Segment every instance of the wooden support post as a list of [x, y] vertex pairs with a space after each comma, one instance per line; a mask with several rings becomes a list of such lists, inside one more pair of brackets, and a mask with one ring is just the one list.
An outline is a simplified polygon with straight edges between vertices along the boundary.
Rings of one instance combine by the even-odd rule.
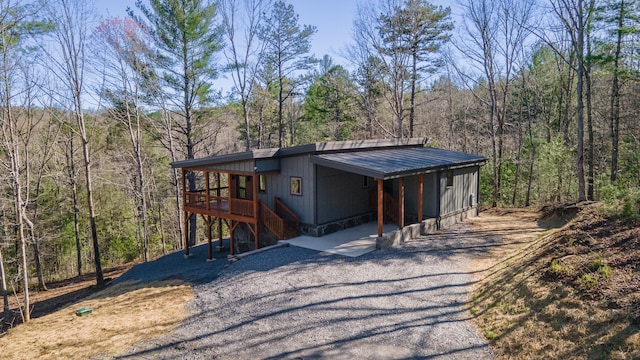
[[209, 171], [205, 171], [206, 187], [205, 191], [206, 199], [206, 210], [209, 211], [210, 211], [210, 175]]
[[189, 256], [189, 228], [188, 230], [189, 213], [185, 210], [187, 201], [186, 186], [186, 173], [184, 168], [182, 168], [182, 192], [184, 216], [183, 230], [185, 245], [185, 256]]
[[423, 219], [423, 174], [419, 174], [418, 177], [418, 223], [420, 223]]
[[223, 247], [223, 245], [222, 220], [220, 217], [218, 217], [217, 221], [218, 227], [218, 229], [219, 245], [221, 249]]
[[[211, 216], [207, 216], [207, 220], [208, 238], [208, 258], [209, 260], [213, 260], [212, 238], [212, 220]], [[208, 181], [208, 177], [207, 175], [207, 179]]]
[[381, 237], [383, 232], [383, 203], [384, 199], [383, 194], [383, 179], [376, 179], [378, 185], [377, 188], [377, 217], [378, 233], [378, 237]]
[[185, 252], [185, 256], [189, 256], [190, 255], [189, 242], [189, 224], [190, 216], [189, 214], [186, 210], [184, 213], [184, 232]]
[[231, 220], [230, 233], [230, 255], [234, 255], [234, 228], [235, 230], [234, 222], [235, 221]]
[[259, 191], [258, 186], [259, 179], [257, 174], [254, 174], [252, 183], [253, 187], [253, 207], [254, 207], [253, 211], [253, 215], [255, 222], [255, 232], [254, 236], [255, 242], [255, 249], [257, 250], [259, 247], [259, 235], [260, 231], [259, 230], [260, 218], [259, 214], [258, 191]]
[[399, 196], [398, 207], [399, 205], [398, 214], [398, 225], [401, 230], [404, 226], [404, 211], [405, 193], [404, 178], [400, 176], [399, 181]]

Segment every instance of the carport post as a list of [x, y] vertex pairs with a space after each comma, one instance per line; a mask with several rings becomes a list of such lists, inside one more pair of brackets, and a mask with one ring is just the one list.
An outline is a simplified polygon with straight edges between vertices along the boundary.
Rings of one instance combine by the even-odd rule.
[[404, 178], [400, 176], [399, 181], [399, 199], [398, 203], [399, 207], [398, 212], [398, 225], [401, 230], [404, 226], [404, 211], [405, 193]]
[[377, 178], [379, 179], [376, 179], [378, 185], [377, 188], [377, 217], [378, 233], [378, 237], [381, 237], [383, 232], [383, 200], [384, 202], [383, 193], [383, 179]]
[[419, 174], [418, 177], [418, 223], [422, 222], [423, 218], [423, 174]]

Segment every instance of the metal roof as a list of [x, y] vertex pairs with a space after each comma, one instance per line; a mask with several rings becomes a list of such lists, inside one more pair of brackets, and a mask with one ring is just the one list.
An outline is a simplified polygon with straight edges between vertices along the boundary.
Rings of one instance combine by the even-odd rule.
[[361, 140], [322, 142], [285, 148], [258, 149], [254, 149], [250, 151], [213, 156], [196, 159], [191, 159], [174, 162], [170, 165], [174, 168], [196, 168], [211, 165], [230, 163], [241, 161], [259, 159], [278, 158], [308, 154], [314, 154], [336, 152], [355, 151], [369, 149], [369, 150], [387, 148], [416, 147], [422, 147], [429, 140], [425, 138], [409, 138], [407, 139], [387, 139]]
[[332, 153], [311, 156], [312, 163], [345, 171], [375, 178], [388, 179], [404, 176], [414, 175], [434, 171], [440, 169], [448, 169], [475, 164], [483, 164], [487, 161], [486, 157], [454, 151], [427, 147], [417, 148], [383, 149], [378, 150]]

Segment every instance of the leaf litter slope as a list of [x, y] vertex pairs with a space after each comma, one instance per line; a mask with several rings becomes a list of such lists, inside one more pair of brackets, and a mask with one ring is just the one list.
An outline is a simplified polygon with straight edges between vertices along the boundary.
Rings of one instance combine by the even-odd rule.
[[[638, 266], [640, 262], [640, 225], [637, 220], [623, 220], [604, 215], [597, 204], [576, 206], [577, 216], [560, 229], [545, 232], [536, 240], [509, 255], [483, 273], [484, 280], [474, 293], [472, 312], [477, 315], [476, 321], [500, 358], [561, 358], [565, 359], [600, 358], [623, 359], [640, 358], [640, 337], [638, 333], [640, 318], [640, 277]], [[559, 208], [541, 217], [540, 222], [558, 220]]]

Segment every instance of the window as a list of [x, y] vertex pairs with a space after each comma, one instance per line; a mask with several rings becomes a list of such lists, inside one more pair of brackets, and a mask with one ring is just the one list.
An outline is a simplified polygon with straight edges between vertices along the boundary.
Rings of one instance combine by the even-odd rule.
[[264, 175], [259, 175], [259, 192], [264, 193], [266, 192], [266, 176]]
[[238, 176], [237, 198], [242, 199], [247, 199], [247, 177], [245, 176]]
[[367, 176], [363, 176], [362, 188], [364, 189], [368, 189], [369, 187], [369, 177]]
[[302, 179], [299, 177], [291, 177], [290, 180], [290, 191], [291, 195], [298, 195], [298, 196], [302, 195], [302, 190], [301, 183]]
[[446, 175], [447, 183], [446, 187], [453, 187], [453, 178], [454, 180], [453, 172], [451, 171], [447, 171]]

